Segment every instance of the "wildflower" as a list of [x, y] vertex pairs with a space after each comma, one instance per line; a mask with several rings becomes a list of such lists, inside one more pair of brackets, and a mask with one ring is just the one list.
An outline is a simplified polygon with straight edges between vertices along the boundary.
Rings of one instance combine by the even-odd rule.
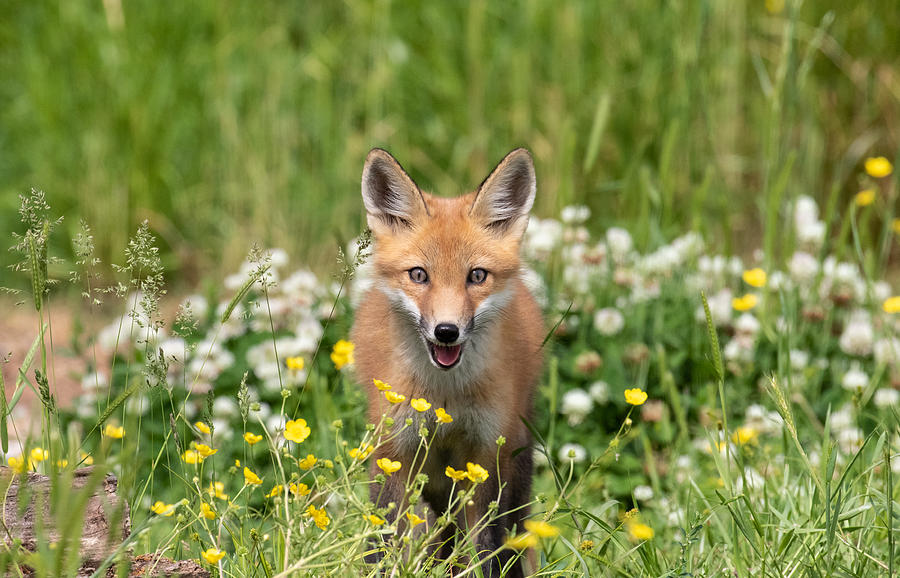
[[583, 551], [589, 551], [593, 549], [594, 548], [594, 544], [593, 540], [586, 539], [581, 541], [579, 545], [579, 549]]
[[304, 441], [311, 434], [311, 429], [307, 426], [307, 422], [303, 419], [299, 419], [297, 420], [291, 420], [286, 423], [285, 426], [284, 436], [287, 440], [299, 443]]
[[330, 523], [327, 513], [324, 508], [316, 509], [314, 505], [309, 505], [306, 512], [306, 515], [312, 518], [318, 528], [324, 531]]
[[246, 432], [243, 437], [246, 443], [252, 446], [259, 442], [263, 439], [263, 435], [254, 434], [251, 432]]
[[67, 467], [69, 463], [67, 459], [64, 458], [62, 459], [57, 460], [56, 464], [58, 468], [62, 469]]
[[406, 516], [412, 528], [420, 524], [425, 522], [426, 520], [413, 513], [407, 511]]
[[530, 520], [526, 520], [524, 523], [525, 529], [539, 538], [547, 538], [559, 535], [559, 529], [556, 527], [544, 521]]
[[561, 404], [560, 412], [567, 417], [568, 425], [575, 426], [580, 424], [593, 408], [593, 401], [590, 395], [584, 390], [580, 388], [575, 388], [566, 392], [563, 396]]
[[892, 173], [893, 167], [890, 161], [883, 156], [867, 158], [865, 162], [865, 170], [867, 174], [875, 178], [882, 178], [888, 176]]
[[884, 312], [891, 314], [900, 312], [900, 296], [892, 296], [884, 301], [882, 307]]
[[158, 515], [169, 517], [173, 515], [176, 508], [176, 504], [166, 504], [161, 501], [156, 501], [151, 507], [152, 512]]
[[842, 387], [850, 391], [860, 391], [868, 385], [869, 381], [869, 377], [858, 365], [854, 364], [844, 375], [841, 383]]
[[854, 201], [856, 205], [860, 207], [864, 207], [870, 205], [874, 202], [875, 198], [875, 191], [872, 189], [867, 189], [859, 192], [854, 196]]
[[421, 412], [427, 411], [431, 406], [429, 402], [423, 398], [413, 398], [410, 400], [410, 404], [416, 411]]
[[364, 519], [370, 523], [375, 526], [379, 526], [384, 524], [386, 520], [377, 516], [373, 514], [364, 515]]
[[593, 401], [599, 404], [605, 404], [608, 402], [609, 394], [609, 385], [604, 381], [596, 381], [589, 387], [589, 393]]
[[361, 461], [365, 460], [374, 450], [374, 448], [370, 443], [364, 447], [354, 448], [349, 451], [349, 456], [352, 458], [358, 459]]
[[210, 548], [200, 553], [201, 555], [206, 562], [212, 565], [217, 564], [222, 558], [226, 556], [225, 552], [220, 550], [217, 548]]
[[287, 368], [294, 371], [300, 371], [304, 369], [305, 364], [303, 358], [298, 356], [293, 357], [289, 357], [285, 360]]
[[270, 498], [280, 496], [283, 492], [283, 485], [276, 485], [271, 488], [270, 492], [266, 494], [265, 498]]
[[124, 435], [124, 427], [120, 426], [115, 426], [111, 424], [107, 424], [103, 430], [103, 434], [107, 437], [115, 439], [121, 439]]
[[625, 525], [630, 538], [636, 541], [644, 541], [652, 539], [654, 536], [654, 531], [650, 526], [638, 521], [633, 521]]
[[228, 495], [224, 493], [224, 483], [220, 481], [216, 482], [210, 482], [209, 488], [206, 490], [209, 496], [224, 500], [228, 500]]
[[871, 354], [874, 346], [874, 331], [869, 314], [863, 310], [858, 310], [852, 314], [839, 339], [839, 346], [847, 354], [859, 356], [867, 356]]
[[30, 453], [30, 459], [35, 462], [40, 462], [45, 460], [49, 458], [49, 452], [43, 448], [38, 447], [32, 449]]
[[206, 434], [210, 434], [211, 432], [210, 427], [205, 423], [201, 421], [199, 421], [194, 424], [196, 429], [200, 431], [201, 433]]
[[440, 423], [451, 423], [453, 420], [452, 416], [446, 412], [444, 408], [436, 408], [435, 412], [437, 419]]
[[201, 517], [211, 520], [216, 519], [216, 514], [209, 504], [205, 502], [201, 502]]
[[217, 453], [218, 449], [214, 449], [209, 446], [205, 444], [196, 444], [195, 447], [196, 452], [200, 455], [203, 460]]
[[627, 403], [635, 406], [639, 406], [646, 402], [648, 394], [639, 388], [634, 388], [625, 390], [624, 395]]
[[581, 373], [589, 374], [601, 368], [603, 364], [603, 360], [599, 353], [595, 351], [585, 351], [578, 355], [575, 360], [575, 369]]
[[85, 452], [81, 451], [79, 455], [80, 462], [86, 465], [92, 465], [94, 462], [93, 457]]
[[385, 391], [384, 394], [385, 397], [388, 402], [395, 404], [405, 401], [406, 397], [405, 395], [401, 394], [391, 391]]
[[391, 389], [391, 386], [387, 383], [377, 379], [373, 379], [373, 382], [376, 388], [381, 391], [387, 391]]
[[445, 470], [445, 475], [455, 481], [460, 481], [467, 478], [469, 472], [462, 470], [457, 470], [451, 467], [452, 466], [447, 466]]
[[385, 457], [386, 458], [381, 458], [376, 461], [376, 465], [388, 476], [399, 470], [402, 466], [401, 461], [393, 461]]
[[291, 483], [289, 486], [289, 491], [293, 494], [297, 496], [305, 496], [309, 494], [311, 490], [305, 483]]
[[244, 467], [243, 471], [245, 483], [249, 485], [262, 485], [262, 479], [258, 477], [255, 473], [248, 468]]
[[610, 336], [618, 334], [623, 328], [625, 323], [623, 314], [617, 308], [605, 308], [597, 311], [594, 316], [594, 327], [600, 333], [605, 336]]
[[880, 388], [875, 393], [873, 397], [873, 401], [877, 408], [884, 408], [896, 405], [900, 402], [900, 391], [889, 388]]
[[241, 467], [241, 463], [239, 459], [235, 459], [234, 466], [234, 467], [239, 468]]
[[574, 463], [581, 463], [586, 459], [587, 453], [584, 447], [578, 444], [568, 443], [562, 446], [559, 451], [559, 457], [560, 461], [568, 461]]
[[767, 276], [765, 271], [760, 268], [756, 268], [744, 271], [742, 277], [745, 283], [756, 288], [761, 288], [765, 286], [767, 281]]
[[29, 461], [27, 465], [23, 456], [12, 456], [8, 458], [8, 466], [12, 469], [17, 473], [22, 473], [29, 469], [31, 465]]
[[757, 296], [753, 294], [746, 294], [741, 297], [732, 299], [732, 306], [735, 310], [743, 312], [754, 308], [758, 302]]
[[352, 342], [341, 339], [334, 345], [333, 350], [330, 356], [333, 363], [334, 363], [335, 369], [339, 370], [348, 365], [352, 365], [354, 362], [354, 352], [355, 346]]
[[318, 461], [316, 457], [312, 454], [308, 454], [308, 455], [297, 463], [299, 467], [304, 470], [309, 470], [313, 468]]
[[202, 463], [204, 458], [196, 451], [192, 449], [188, 449], [181, 456], [183, 461], [188, 464], [195, 464]]
[[475, 464], [471, 462], [467, 462], [467, 476], [469, 480], [476, 483], [480, 483], [485, 481], [489, 476], [488, 472], [482, 466]]
[[732, 440], [739, 445], [743, 445], [755, 442], [759, 433], [757, 429], [751, 426], [741, 426], [733, 433]]
[[648, 486], [644, 485], [639, 485], [634, 488], [633, 493], [635, 500], [646, 502], [652, 499], [654, 495], [652, 488]]
[[529, 548], [533, 548], [537, 546], [540, 541], [536, 535], [529, 532], [526, 532], [515, 536], [507, 538], [505, 544], [508, 547], [517, 550], [523, 550]]

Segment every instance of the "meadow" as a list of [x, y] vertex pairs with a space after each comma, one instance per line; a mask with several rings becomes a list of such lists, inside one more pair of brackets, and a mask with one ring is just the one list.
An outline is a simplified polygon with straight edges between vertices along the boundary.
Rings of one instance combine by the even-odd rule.
[[[422, 460], [440, 423], [424, 404], [421, 421], [366, 423], [348, 335], [360, 294], [372, 285], [358, 182], [365, 154], [372, 145], [391, 149], [421, 186], [449, 195], [470, 189], [512, 145], [527, 145], [535, 155], [539, 196], [523, 242], [524, 277], [544, 309], [547, 331], [533, 430], [536, 471], [530, 521], [503, 546], [521, 554], [531, 576], [894, 576], [898, 560], [895, 530], [900, 459], [900, 301], [894, 288], [900, 220], [895, 220], [900, 6], [892, 2], [722, 2], [424, 3], [411, 8], [380, 2], [165, 5], [111, 0], [95, 5], [32, 3], [3, 7], [0, 106], [2, 225], [11, 245], [3, 284], [16, 302], [9, 312], [33, 318], [34, 344], [6, 387], [0, 410], [0, 444], [9, 467], [61, 476], [50, 521], [66, 529], [66, 541], [28, 553], [13, 543], [0, 550], [0, 566], [7, 575], [72, 575], [83, 504], [64, 482], [78, 464], [115, 474], [132, 515], [132, 534], [105, 562], [126, 576], [128, 551], [195, 560], [218, 576], [482, 575], [470, 540], [459, 539], [450, 560], [435, 559], [425, 546], [453, 521], [417, 509], [424, 479], [412, 473], [406, 480], [409, 508], [375, 509], [368, 488], [394, 474], [395, 464], [379, 462], [375, 480], [367, 475], [373, 449], [407, 427], [419, 432]], [[88, 360], [79, 395], [71, 405], [57, 405], [55, 361], [69, 354]], [[462, 510], [493, 464], [474, 464], [466, 471], [446, 471], [457, 483], [450, 508]], [[39, 399], [40, 435], [20, 435], [9, 418], [27, 389]], [[86, 330], [60, 341], [49, 304], [62, 303]], [[462, 531], [471, 537], [498, 512]], [[377, 564], [363, 560], [373, 547], [384, 553]]]

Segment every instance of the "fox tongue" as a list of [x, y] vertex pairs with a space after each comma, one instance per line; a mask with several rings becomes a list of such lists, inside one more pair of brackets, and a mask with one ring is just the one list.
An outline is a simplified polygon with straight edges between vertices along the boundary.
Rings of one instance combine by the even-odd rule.
[[457, 361], [460, 355], [461, 345], [451, 346], [442, 346], [434, 345], [435, 357], [438, 363], [444, 366], [451, 366]]

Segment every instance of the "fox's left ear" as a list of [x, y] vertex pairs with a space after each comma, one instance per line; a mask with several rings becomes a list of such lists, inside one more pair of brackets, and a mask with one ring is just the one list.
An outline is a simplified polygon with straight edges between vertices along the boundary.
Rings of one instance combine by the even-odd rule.
[[531, 154], [525, 148], [518, 148], [507, 154], [504, 158], [478, 188], [470, 213], [472, 217], [481, 220], [485, 227], [503, 236], [510, 235], [521, 237], [524, 233], [536, 193], [536, 178]]

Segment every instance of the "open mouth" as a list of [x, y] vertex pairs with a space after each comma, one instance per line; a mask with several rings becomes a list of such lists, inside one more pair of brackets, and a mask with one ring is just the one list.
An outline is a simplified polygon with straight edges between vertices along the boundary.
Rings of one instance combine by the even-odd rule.
[[439, 345], [429, 342], [429, 347], [432, 358], [437, 365], [443, 369], [449, 369], [455, 366], [461, 358], [462, 344], [451, 346], [445, 346]]

